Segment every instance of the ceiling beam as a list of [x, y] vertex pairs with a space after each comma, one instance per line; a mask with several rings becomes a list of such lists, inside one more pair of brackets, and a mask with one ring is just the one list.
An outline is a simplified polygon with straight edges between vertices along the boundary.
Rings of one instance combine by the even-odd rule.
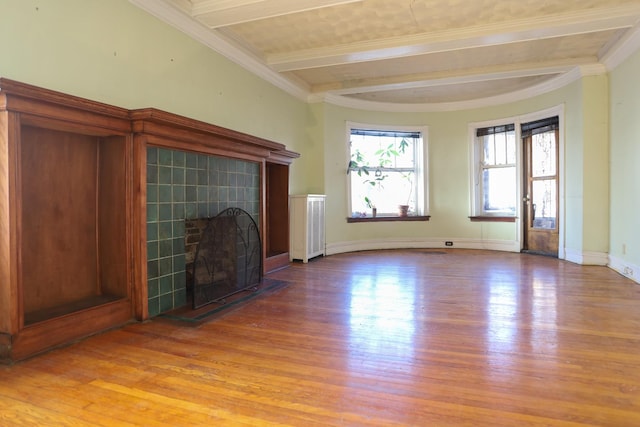
[[448, 51], [489, 46], [604, 31], [631, 27], [637, 23], [640, 18], [640, 3], [602, 9], [592, 9], [543, 17], [527, 18], [492, 24], [382, 39], [271, 55], [267, 57], [267, 64], [273, 69], [280, 72], [339, 65], [357, 62], [365, 62]]
[[190, 14], [211, 29], [243, 23], [300, 12], [345, 4], [359, 2], [364, 0], [204, 0], [202, 1], [193, 1], [193, 5], [190, 10]]
[[543, 62], [511, 64], [454, 71], [444, 71], [406, 75], [389, 78], [369, 79], [320, 85], [315, 85], [310, 89], [313, 94], [329, 93], [338, 95], [406, 89], [481, 82], [485, 81], [559, 74], [567, 72], [578, 66], [597, 63], [597, 57], [585, 57]]

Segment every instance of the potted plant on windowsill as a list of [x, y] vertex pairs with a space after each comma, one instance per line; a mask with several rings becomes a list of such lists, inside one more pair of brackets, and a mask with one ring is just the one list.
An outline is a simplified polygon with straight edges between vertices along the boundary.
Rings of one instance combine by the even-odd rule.
[[[382, 171], [378, 168], [375, 172], [373, 178], [367, 179], [363, 182], [371, 185], [373, 191], [380, 192], [384, 187], [383, 182], [387, 177], [387, 175], [382, 173]], [[365, 196], [364, 199], [365, 203], [372, 213], [372, 217], [377, 217], [377, 208], [374, 202], [369, 196]]]
[[402, 173], [402, 177], [407, 181], [409, 190], [408, 192], [406, 204], [398, 205], [398, 214], [400, 217], [404, 217], [408, 216], [413, 186], [413, 181], [409, 173]]
[[[398, 214], [400, 217], [404, 217], [408, 216], [410, 206], [410, 202], [413, 188], [413, 181], [412, 177], [410, 173], [401, 173], [402, 178], [406, 180], [409, 189], [407, 195], [407, 200], [406, 204], [402, 204], [398, 206]], [[399, 152], [404, 153], [409, 144], [406, 139], [403, 138], [400, 144], [399, 148]], [[398, 154], [396, 151], [395, 155], [397, 156]]]
[[371, 210], [373, 218], [377, 216], [377, 212], [376, 207], [372, 200], [371, 194], [376, 193], [386, 197], [382, 191], [384, 182], [391, 182], [394, 193], [393, 198], [397, 201], [398, 191], [402, 189], [404, 193], [404, 188], [408, 189], [406, 203], [398, 205], [398, 216], [403, 217], [408, 217], [413, 187], [413, 179], [412, 172], [399, 173], [406, 183], [406, 185], [395, 187], [400, 183], [397, 180], [398, 175], [391, 176], [389, 172], [396, 165], [397, 159], [409, 146], [409, 142], [403, 138], [398, 145], [394, 143], [385, 146], [377, 150], [374, 156], [370, 156], [368, 160], [358, 149], [352, 155], [347, 170], [347, 174], [354, 171], [362, 179], [361, 183], [370, 185], [369, 190], [363, 192], [367, 195], [362, 195], [365, 206]]
[[[383, 182], [387, 177], [387, 175], [382, 173], [380, 168], [383, 164], [381, 159], [380, 166], [375, 167], [375, 172], [373, 172], [373, 178], [371, 171], [374, 167], [366, 163], [363, 155], [358, 150], [352, 157], [349, 163], [347, 173], [355, 171], [359, 177], [363, 177], [364, 179], [363, 183], [369, 184], [374, 191], [378, 191], [384, 188], [383, 186]], [[363, 199], [367, 208], [371, 210], [372, 217], [377, 217], [377, 208], [372, 198], [365, 195]]]
[[364, 200], [368, 208], [371, 209], [372, 216], [373, 218], [377, 217], [377, 209], [373, 201], [367, 196], [366, 197], [365, 195]]

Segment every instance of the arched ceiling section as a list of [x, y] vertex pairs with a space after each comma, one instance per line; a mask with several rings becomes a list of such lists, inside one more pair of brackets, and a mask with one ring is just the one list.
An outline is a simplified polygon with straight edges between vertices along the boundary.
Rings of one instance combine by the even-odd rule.
[[306, 100], [341, 99], [351, 103], [359, 101], [393, 105], [429, 106], [478, 103], [491, 99], [507, 99], [510, 92], [515, 97], [554, 87], [553, 81], [567, 82], [567, 75], [578, 76], [605, 72], [620, 56], [639, 47], [640, 1], [635, 0], [242, 0], [129, 0], [134, 4], [183, 31], [251, 71], [295, 95]]

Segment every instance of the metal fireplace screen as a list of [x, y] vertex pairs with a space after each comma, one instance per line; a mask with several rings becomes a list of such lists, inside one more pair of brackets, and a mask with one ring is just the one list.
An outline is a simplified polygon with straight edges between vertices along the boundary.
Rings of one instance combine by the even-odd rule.
[[193, 309], [198, 308], [210, 303], [222, 300], [227, 297], [238, 292], [257, 286], [262, 278], [262, 248], [258, 228], [255, 222], [247, 212], [239, 208], [229, 208], [210, 219], [201, 237], [195, 256], [193, 271]]

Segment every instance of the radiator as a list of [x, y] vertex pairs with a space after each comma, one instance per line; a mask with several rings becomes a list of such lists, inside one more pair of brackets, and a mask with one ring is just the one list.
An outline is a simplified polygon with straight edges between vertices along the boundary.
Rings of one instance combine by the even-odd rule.
[[322, 256], [326, 255], [325, 242], [325, 195], [310, 195], [294, 195], [290, 196], [290, 260], [302, 260], [305, 264], [310, 259], [318, 256]]

